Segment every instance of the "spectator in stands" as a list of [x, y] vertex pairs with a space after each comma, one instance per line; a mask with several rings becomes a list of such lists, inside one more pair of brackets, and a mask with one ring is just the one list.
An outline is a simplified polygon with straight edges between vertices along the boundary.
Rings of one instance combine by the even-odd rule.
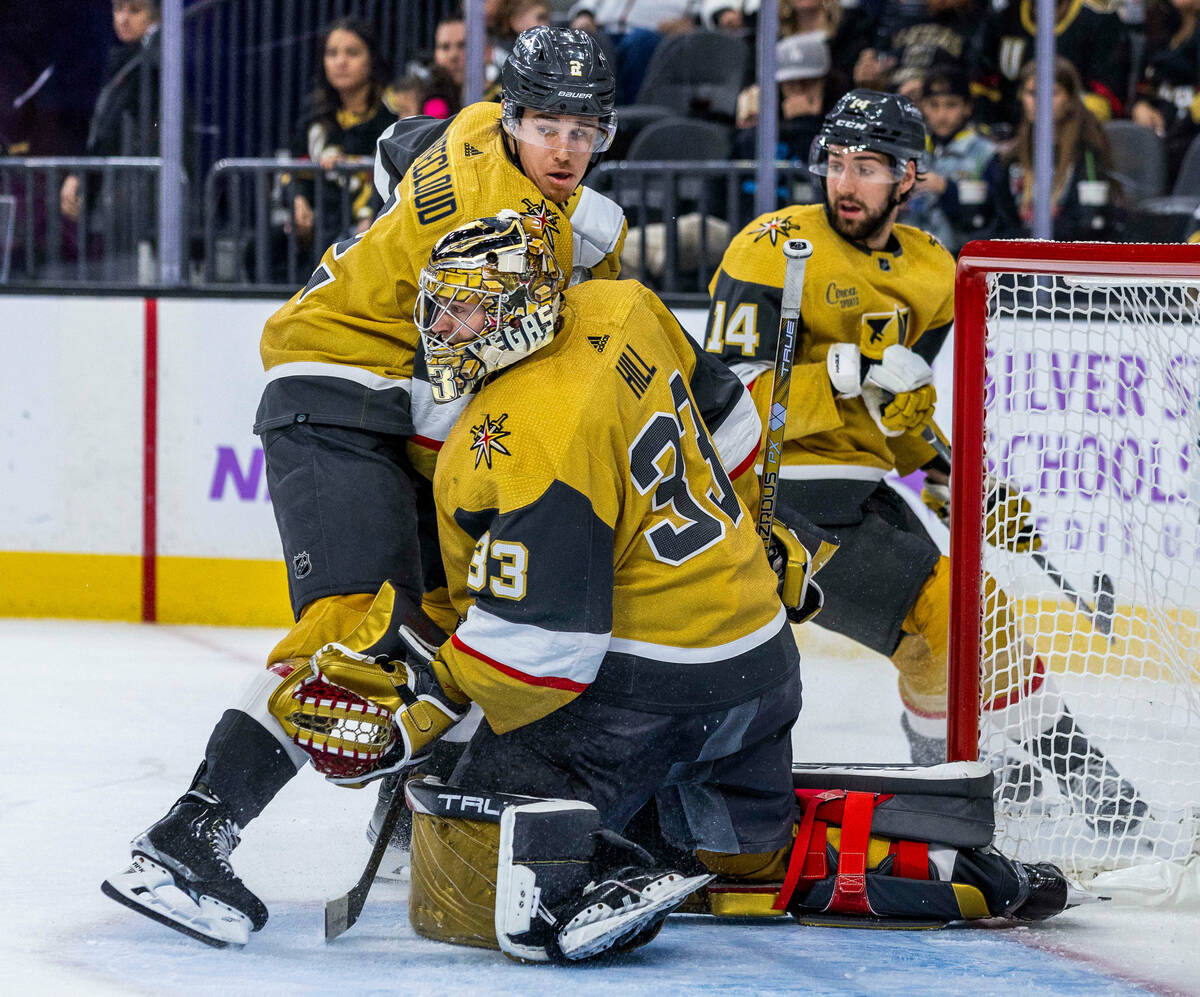
[[[1120, 188], [1111, 175], [1111, 150], [1102, 126], [1085, 104], [1083, 84], [1074, 64], [1063, 58], [1056, 59], [1053, 110], [1055, 122], [1054, 170], [1052, 188], [1052, 239], [1065, 241], [1115, 239], [1120, 233], [1122, 203]], [[1030, 236], [1034, 210], [1033, 155], [1033, 131], [1035, 116], [1036, 64], [1030, 61], [1017, 76], [1023, 117], [1012, 145], [1005, 154], [994, 157], [986, 172], [990, 198], [995, 203], [999, 236]]]
[[[1055, 29], [1057, 55], [1070, 61], [1082, 82], [1081, 97], [1090, 111], [1100, 122], [1125, 115], [1130, 57], [1129, 31], [1117, 14], [1091, 0], [1055, 0]], [[971, 62], [978, 74], [973, 92], [984, 99], [977, 106], [977, 114], [983, 121], [1015, 124], [1019, 119], [1022, 102], [1018, 99], [1020, 69], [1034, 56], [1036, 29], [1036, 0], [1013, 0], [1003, 9], [989, 14], [978, 37], [975, 57]]]
[[539, 25], [549, 25], [551, 21], [551, 8], [548, 0], [498, 0], [497, 29], [491, 36], [494, 52], [494, 63], [501, 67], [507, 58], [518, 35], [524, 30]]
[[[466, 25], [461, 17], [452, 17], [439, 22], [435, 31], [435, 42], [431, 69], [430, 90], [449, 99], [453, 87], [458, 99], [453, 101], [449, 109], [450, 114], [456, 114], [462, 107], [463, 96], [462, 92], [466, 76]], [[483, 100], [497, 99], [499, 91], [499, 70], [495, 59], [492, 42], [487, 40], [484, 47], [485, 72]]]
[[882, 0], [861, 0], [857, 3], [843, 6], [840, 0], [780, 0], [780, 37], [815, 31], [823, 32], [829, 42], [833, 68], [849, 79], [863, 49], [875, 44], [879, 24], [887, 3]]
[[918, 177], [913, 195], [905, 206], [903, 220], [934, 235], [955, 255], [969, 239], [990, 236], [995, 223], [994, 212], [986, 196], [985, 172], [996, 151], [996, 144], [987, 131], [971, 122], [973, 106], [967, 73], [963, 67], [954, 64], [945, 67], [935, 66], [924, 76], [919, 106], [924, 117], [930, 141], [930, 156], [926, 172]]
[[1200, 130], [1200, 0], [1173, 0], [1152, 7], [1148, 10], [1145, 60], [1131, 111], [1132, 120], [1155, 131], [1166, 143], [1169, 179], [1175, 177], [1188, 146]]
[[[779, 41], [776, 47], [776, 79], [779, 89], [779, 117], [777, 159], [807, 161], [810, 147], [820, 129], [823, 118], [848, 88], [847, 79], [832, 68], [829, 43], [822, 32], [814, 31], [789, 36]], [[760, 95], [757, 85], [743, 91], [739, 98], [734, 147], [735, 159], [750, 159], [756, 156], [757, 125]]]
[[[381, 99], [388, 73], [374, 31], [367, 23], [351, 18], [343, 18], [330, 23], [322, 33], [320, 42], [321, 68], [313, 94], [313, 113], [294, 136], [290, 151], [295, 158], [307, 158], [327, 168], [348, 159], [374, 156], [377, 138], [396, 118]], [[349, 189], [351, 218], [350, 226], [361, 233], [371, 222], [372, 170], [368, 167], [349, 177], [330, 172], [321, 179], [323, 211], [320, 221], [315, 216], [315, 180], [297, 176], [292, 185], [292, 223], [299, 245], [312, 246], [316, 228], [320, 228], [320, 247], [346, 231], [342, 190]]]
[[755, 37], [759, 7], [759, 0], [702, 0], [699, 15], [700, 26], [707, 30], [720, 31], [748, 38]]
[[587, 31], [594, 35], [607, 37], [615, 55], [617, 79], [617, 105], [634, 103], [654, 50], [663, 37], [692, 30], [697, 28], [698, 0], [578, 0], [568, 9], [570, 27]]
[[855, 64], [854, 86], [895, 91], [916, 100], [920, 98], [924, 76], [933, 66], [953, 63], [965, 66], [968, 50], [986, 8], [984, 0], [926, 0], [895, 13], [885, 29], [884, 49], [866, 48]]
[[[89, 156], [156, 155], [158, 150], [158, 105], [161, 56], [158, 35], [160, 8], [158, 0], [112, 0], [112, 24], [119, 44], [110, 50], [104, 83], [93, 110], [84, 151]], [[60, 190], [60, 210], [72, 222], [77, 221], [82, 211], [78, 177], [72, 173], [65, 178]]]

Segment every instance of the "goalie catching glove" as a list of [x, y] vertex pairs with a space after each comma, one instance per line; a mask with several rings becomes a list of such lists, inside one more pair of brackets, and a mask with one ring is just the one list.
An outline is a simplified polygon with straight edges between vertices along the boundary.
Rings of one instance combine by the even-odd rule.
[[[448, 672], [435, 657], [437, 648], [419, 635], [410, 621], [395, 624], [392, 588], [386, 583], [359, 629], [372, 636], [385, 635], [363, 650], [355, 649], [357, 630], [342, 643], [327, 643], [276, 688], [267, 704], [287, 735], [313, 758], [314, 767], [333, 783], [357, 787], [383, 776], [407, 768], [423, 758], [435, 743], [468, 712], [470, 701], [453, 686]], [[386, 643], [388, 653], [376, 653]]]
[[[1042, 540], [1036, 531], [1032, 521], [1033, 510], [1029, 502], [1016, 488], [989, 476], [986, 485], [984, 539], [994, 547], [1019, 553], [1027, 553], [1041, 548]], [[948, 527], [950, 520], [950, 490], [948, 484], [932, 482], [927, 477], [921, 495], [922, 500]]]
[[932, 383], [932, 370], [924, 359], [903, 345], [894, 344], [884, 349], [880, 362], [875, 363], [864, 357], [857, 345], [838, 342], [831, 347], [827, 356], [827, 368], [830, 380], [839, 397], [852, 398], [861, 396], [872, 418], [885, 436], [893, 437], [922, 428], [932, 419], [937, 392]]

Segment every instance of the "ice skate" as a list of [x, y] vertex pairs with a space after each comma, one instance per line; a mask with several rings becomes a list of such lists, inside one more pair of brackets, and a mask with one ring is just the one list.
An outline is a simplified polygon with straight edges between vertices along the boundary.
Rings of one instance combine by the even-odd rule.
[[554, 952], [565, 960], [574, 961], [589, 958], [606, 951], [626, 951], [647, 943], [656, 936], [667, 916], [679, 907], [692, 893], [712, 880], [712, 875], [687, 876], [673, 870], [626, 867], [600, 883], [589, 887], [577, 904], [561, 913], [553, 944]]
[[168, 814], [131, 842], [132, 864], [122, 872], [103, 882], [101, 891], [114, 900], [188, 936], [216, 947], [246, 944], [251, 932], [261, 929], [268, 919], [267, 909], [233, 872], [228, 856], [239, 842], [240, 829], [222, 801], [198, 789], [192, 789], [177, 801]]
[[1138, 795], [1132, 784], [1125, 780], [1105, 758], [1097, 753], [1091, 753], [1079, 758], [1073, 758], [1065, 778], [1059, 778], [1066, 794], [1081, 811], [1090, 826], [1101, 835], [1120, 835], [1138, 826], [1148, 812], [1148, 806]]
[[1017, 863], [1028, 878], [1028, 896], [1008, 915], [1018, 920], [1038, 921], [1047, 919], [1075, 906], [1102, 901], [1108, 898], [1088, 893], [1073, 885], [1056, 865], [1047, 862], [1033, 864]]
[[1029, 804], [1043, 795], [1044, 787], [1040, 766], [1013, 750], [1007, 749], [989, 756], [985, 760], [994, 775], [995, 782], [993, 795], [997, 805], [1021, 806]]

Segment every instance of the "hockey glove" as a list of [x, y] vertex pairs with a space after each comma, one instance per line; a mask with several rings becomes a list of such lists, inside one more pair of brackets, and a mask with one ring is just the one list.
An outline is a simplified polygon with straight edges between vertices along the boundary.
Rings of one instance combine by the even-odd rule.
[[936, 514], [939, 520], [948, 527], [950, 522], [950, 485], [933, 482], [926, 477], [921, 496], [923, 503]]
[[1015, 487], [989, 477], [985, 506], [985, 540], [995, 547], [1020, 553], [1026, 553], [1042, 548], [1042, 539], [1036, 532], [1032, 518], [1032, 508], [1029, 502]]
[[834, 345], [827, 356], [827, 368], [831, 382], [840, 397], [849, 398], [861, 396], [872, 418], [883, 434], [891, 437], [922, 428], [932, 417], [937, 393], [932, 383], [932, 370], [924, 359], [906, 347], [896, 344], [885, 348], [879, 363], [866, 362], [855, 344], [838, 343]]
[[[445, 692], [431, 665], [434, 650], [405, 625], [399, 628], [399, 635], [409, 650], [404, 662], [362, 654], [337, 643], [326, 644], [311, 659], [312, 676], [294, 695], [301, 707], [293, 721], [301, 734], [292, 738], [313, 754], [319, 771], [336, 784], [356, 787], [415, 764], [425, 756], [435, 742], [466, 714], [470, 704]], [[306, 740], [325, 754], [353, 758], [366, 764], [349, 765], [326, 765]], [[327, 729], [335, 711], [340, 715], [336, 738]], [[384, 728], [388, 737], [379, 750]], [[364, 751], [363, 742], [372, 745], [369, 752]]]
[[772, 539], [768, 552], [768, 559], [779, 580], [778, 592], [790, 622], [797, 624], [811, 620], [823, 607], [824, 595], [818, 584], [812, 578], [836, 548], [823, 542], [815, 560], [793, 529], [776, 520], [772, 527]]

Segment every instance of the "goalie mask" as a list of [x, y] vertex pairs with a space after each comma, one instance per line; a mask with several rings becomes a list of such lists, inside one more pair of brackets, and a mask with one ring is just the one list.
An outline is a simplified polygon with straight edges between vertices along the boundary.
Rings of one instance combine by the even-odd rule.
[[486, 375], [511, 365], [551, 342], [555, 331], [561, 299], [562, 275], [536, 220], [505, 210], [495, 217], [481, 218], [447, 233], [437, 243], [419, 277], [415, 321], [421, 336], [434, 400], [439, 403], [450, 402], [473, 390]]

